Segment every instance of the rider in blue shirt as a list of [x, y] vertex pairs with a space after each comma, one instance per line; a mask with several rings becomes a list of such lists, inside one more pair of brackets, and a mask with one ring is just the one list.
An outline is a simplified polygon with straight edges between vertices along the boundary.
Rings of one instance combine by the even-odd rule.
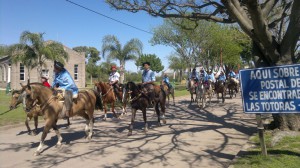
[[223, 71], [221, 71], [220, 76], [219, 74], [218, 80], [223, 82], [223, 84], [225, 84], [226, 78], [226, 77]]
[[196, 68], [194, 68], [189, 76], [189, 80], [192, 79], [194, 79], [197, 83], [200, 79], [198, 72], [197, 73]]
[[149, 99], [151, 105], [155, 104], [153, 102], [155, 97], [154, 88], [154, 83], [156, 79], [155, 76], [154, 72], [150, 69], [150, 62], [145, 62], [142, 64], [144, 68], [144, 70], [142, 74], [142, 85], [147, 91], [148, 92], [147, 95]]
[[166, 73], [165, 73], [163, 77], [163, 82], [166, 83], [166, 84], [168, 88], [169, 91], [171, 88], [172, 87], [170, 83], [169, 78]]
[[65, 93], [64, 96], [65, 99], [64, 104], [66, 110], [63, 112], [62, 113], [62, 117], [69, 117], [72, 107], [72, 100], [73, 98], [77, 98], [78, 94], [78, 89], [74, 81], [69, 72], [65, 69], [63, 64], [57, 61], [54, 61], [54, 79], [52, 85], [52, 87], [57, 89], [64, 90]]
[[229, 78], [235, 78], [236, 76], [235, 72], [231, 69], [230, 70], [230, 71], [228, 75]]

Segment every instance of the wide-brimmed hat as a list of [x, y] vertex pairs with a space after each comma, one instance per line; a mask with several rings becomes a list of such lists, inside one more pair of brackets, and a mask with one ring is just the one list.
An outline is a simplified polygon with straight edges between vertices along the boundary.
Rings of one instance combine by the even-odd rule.
[[64, 68], [64, 65], [60, 62], [55, 60], [54, 63], [54, 67], [56, 67], [62, 69]]
[[143, 66], [146, 64], [150, 66], [151, 66], [150, 62], [143, 62], [142, 65]]

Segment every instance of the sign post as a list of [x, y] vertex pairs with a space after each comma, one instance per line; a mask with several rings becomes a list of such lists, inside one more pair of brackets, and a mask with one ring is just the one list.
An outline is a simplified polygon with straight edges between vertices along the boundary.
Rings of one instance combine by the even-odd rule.
[[261, 118], [261, 114], [278, 113], [276, 114], [296, 113], [300, 113], [300, 64], [295, 64], [291, 65], [279, 66], [272, 67], [260, 68], [241, 70], [240, 73], [241, 84], [243, 103], [243, 108], [245, 113], [256, 114], [258, 125], [258, 129], [262, 150], [263, 155], [267, 155], [265, 144], [264, 145], [263, 124]]

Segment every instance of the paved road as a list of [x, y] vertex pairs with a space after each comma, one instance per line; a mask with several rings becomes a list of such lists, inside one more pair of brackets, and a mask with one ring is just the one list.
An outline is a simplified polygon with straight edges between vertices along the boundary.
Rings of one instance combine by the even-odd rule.
[[[203, 110], [197, 107], [195, 104], [189, 105], [189, 97], [180, 97], [176, 102], [176, 106], [171, 106], [167, 111], [167, 124], [157, 128], [156, 117], [152, 118], [153, 110], [148, 111], [149, 130], [147, 134], [143, 134], [143, 121], [140, 111], [137, 115], [137, 121], [134, 127], [133, 135], [127, 138], [128, 128], [127, 130], [131, 115], [124, 116], [121, 120], [113, 119], [111, 114], [106, 122], [101, 120], [102, 112], [97, 110], [93, 141], [87, 142], [84, 138], [84, 120], [76, 117], [71, 120], [72, 124], [70, 128], [66, 128], [64, 120], [58, 122], [62, 125], [60, 129], [63, 139], [63, 145], [59, 148], [54, 147], [57, 140], [54, 131], [51, 131], [46, 138], [44, 149], [40, 156], [32, 156], [38, 145], [41, 133], [36, 136], [30, 136], [25, 133], [26, 128], [22, 125], [10, 128], [6, 127], [0, 128], [0, 168], [13, 167], [31, 168], [50, 167], [72, 168], [117, 167], [153, 167], [157, 168], [162, 167], [194, 167], [198, 168], [208, 167], [219, 168], [228, 167], [232, 160], [249, 138], [256, 130], [254, 116], [242, 114], [241, 101], [240, 97], [231, 99], [226, 99], [225, 104], [217, 103], [215, 97], [211, 105]], [[41, 127], [44, 124], [40, 122]]]

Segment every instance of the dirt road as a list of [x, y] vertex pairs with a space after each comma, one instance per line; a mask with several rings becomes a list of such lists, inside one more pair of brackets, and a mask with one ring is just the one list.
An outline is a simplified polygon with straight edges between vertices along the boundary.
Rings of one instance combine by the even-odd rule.
[[[163, 167], [181, 168], [192, 167], [199, 168], [208, 167], [219, 168], [228, 167], [232, 160], [249, 138], [256, 130], [256, 123], [254, 116], [243, 114], [240, 97], [230, 99], [226, 99], [225, 104], [218, 103], [214, 97], [211, 105], [203, 110], [198, 108], [196, 104], [189, 105], [189, 97], [180, 97], [176, 102], [176, 106], [171, 106], [167, 111], [167, 124], [157, 128], [157, 117], [152, 117], [153, 113], [153, 108], [148, 111], [148, 115], [149, 130], [146, 135], [143, 131], [143, 122], [141, 112], [138, 112], [137, 117], [132, 136], [128, 137], [128, 126], [131, 116], [130, 112], [120, 120], [116, 119], [112, 119], [112, 114], [106, 121], [102, 121], [101, 117], [103, 113], [97, 110], [93, 138], [91, 143], [84, 139], [84, 120], [80, 118], [75, 118], [71, 119], [72, 124], [70, 128], [66, 128], [64, 120], [59, 121], [61, 131], [63, 139], [63, 145], [59, 148], [54, 147], [57, 141], [55, 133], [51, 130], [46, 139], [44, 149], [40, 156], [32, 156], [39, 143], [41, 132], [36, 136], [29, 136], [25, 131], [26, 129], [24, 125], [9, 128], [7, 127], [0, 128], [0, 168], [12, 167], [29, 168], [52, 167], [68, 168], [121, 167], [152, 167], [156, 168]], [[38, 124], [43, 127], [43, 121]], [[42, 128], [38, 129], [42, 132]]]

